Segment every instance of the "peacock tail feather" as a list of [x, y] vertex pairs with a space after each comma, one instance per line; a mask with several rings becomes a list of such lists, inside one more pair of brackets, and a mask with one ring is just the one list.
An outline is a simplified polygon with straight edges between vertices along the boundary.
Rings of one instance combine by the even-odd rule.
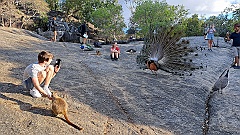
[[179, 29], [177, 25], [176, 26], [168, 27], [160, 27], [152, 29], [150, 28], [149, 34], [147, 36], [146, 34], [144, 45], [140, 53], [141, 54], [137, 56], [137, 63], [141, 65], [145, 63], [145, 61], [152, 60], [159, 65], [159, 69], [161, 69], [168, 72], [176, 74], [183, 74], [187, 72], [189, 72], [195, 69], [198, 69], [198, 67], [192, 58], [195, 56], [194, 49], [190, 47], [189, 42], [189, 41], [182, 40], [182, 42], [179, 40], [182, 38], [183, 34], [181, 30]]

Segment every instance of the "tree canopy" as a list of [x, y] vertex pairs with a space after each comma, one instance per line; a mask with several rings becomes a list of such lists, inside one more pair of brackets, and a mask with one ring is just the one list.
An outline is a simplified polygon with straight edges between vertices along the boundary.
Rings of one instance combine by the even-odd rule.
[[111, 36], [105, 36], [106, 38], [111, 37], [109, 38], [113, 38], [113, 40], [116, 40], [120, 38], [120, 37], [116, 35], [123, 35], [123, 33], [122, 28], [126, 26], [125, 25], [124, 22], [123, 17], [121, 14], [122, 7], [119, 5], [117, 6], [113, 4], [111, 5], [109, 5], [109, 6], [97, 9], [92, 13], [92, 20], [91, 20], [93, 24], [97, 27], [101, 29], [101, 34], [106, 35], [113, 35], [113, 37]]
[[[149, 30], [155, 27], [168, 26], [172, 26], [176, 24], [180, 24], [178, 29], [185, 33], [186, 36], [198, 36], [203, 35], [203, 31], [204, 27], [214, 24], [217, 31], [216, 34], [219, 36], [224, 36], [227, 31], [232, 32], [233, 30], [233, 25], [240, 21], [240, 9], [235, 6], [228, 7], [217, 16], [211, 16], [207, 18], [206, 17], [195, 14], [189, 17], [189, 12], [185, 9], [184, 5], [178, 5], [176, 6], [170, 5], [164, 0], [163, 1], [157, 0], [123, 0], [127, 3], [130, 3], [131, 7], [129, 7], [132, 15], [130, 19], [129, 34], [136, 34], [140, 37], [144, 37]], [[45, 19], [45, 23], [47, 18], [46, 15], [50, 10], [61, 11], [66, 17], [72, 17], [76, 18], [80, 22], [86, 21], [91, 23], [100, 30], [98, 33], [100, 35], [111, 40], [120, 39], [124, 35], [122, 30], [126, 25], [122, 14], [123, 10], [122, 6], [118, 4], [118, 0], [34, 0], [36, 1], [28, 0], [21, 0], [21, 3], [26, 7], [33, 9], [34, 13], [39, 14]], [[23, 16], [18, 10], [14, 9], [14, 4], [14, 0], [0, 0], [1, 11], [0, 9], [1, 17], [1, 23], [4, 27], [4, 22], [11, 22], [11, 18], [14, 19], [12, 16]], [[27, 18], [31, 18], [27, 14]], [[25, 19], [23, 23], [27, 23]], [[8, 17], [10, 19], [5, 19]], [[5, 7], [7, 4], [7, 8]]]
[[136, 25], [141, 29], [139, 33], [142, 35], [145, 35], [148, 31], [150, 27], [173, 26], [172, 25], [184, 22], [185, 19], [188, 13], [189, 12], [182, 7], [184, 6], [173, 6], [169, 5], [164, 1], [159, 2], [157, 1], [145, 0], [141, 2], [137, 2], [136, 9], [131, 19], [131, 23], [134, 25]]

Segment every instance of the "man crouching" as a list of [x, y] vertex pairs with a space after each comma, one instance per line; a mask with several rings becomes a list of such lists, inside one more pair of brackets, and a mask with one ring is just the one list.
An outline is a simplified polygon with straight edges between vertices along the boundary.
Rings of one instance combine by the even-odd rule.
[[[50, 64], [53, 58], [53, 54], [50, 54], [52, 53], [45, 51], [43, 51], [38, 54], [38, 62], [31, 64], [25, 68], [23, 76], [23, 84], [26, 89], [30, 91], [30, 95], [37, 98], [38, 97], [42, 97], [42, 95], [48, 97], [50, 100], [52, 95], [48, 87], [52, 79], [60, 69], [60, 67], [51, 65]], [[43, 89], [40, 85], [44, 82], [44, 84]]]

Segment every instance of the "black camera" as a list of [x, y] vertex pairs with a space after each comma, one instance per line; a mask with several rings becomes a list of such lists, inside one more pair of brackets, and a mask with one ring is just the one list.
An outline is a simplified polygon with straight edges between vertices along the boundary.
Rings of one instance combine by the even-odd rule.
[[56, 64], [55, 62], [54, 67], [56, 67], [56, 65], [59, 69], [61, 63], [61, 59], [56, 59]]

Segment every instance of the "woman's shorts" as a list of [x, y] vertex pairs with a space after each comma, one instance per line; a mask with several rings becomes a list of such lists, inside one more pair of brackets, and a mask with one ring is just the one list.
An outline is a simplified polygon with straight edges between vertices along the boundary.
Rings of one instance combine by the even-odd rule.
[[213, 40], [214, 38], [214, 34], [210, 33], [211, 34], [207, 34], [207, 39], [209, 40]]

